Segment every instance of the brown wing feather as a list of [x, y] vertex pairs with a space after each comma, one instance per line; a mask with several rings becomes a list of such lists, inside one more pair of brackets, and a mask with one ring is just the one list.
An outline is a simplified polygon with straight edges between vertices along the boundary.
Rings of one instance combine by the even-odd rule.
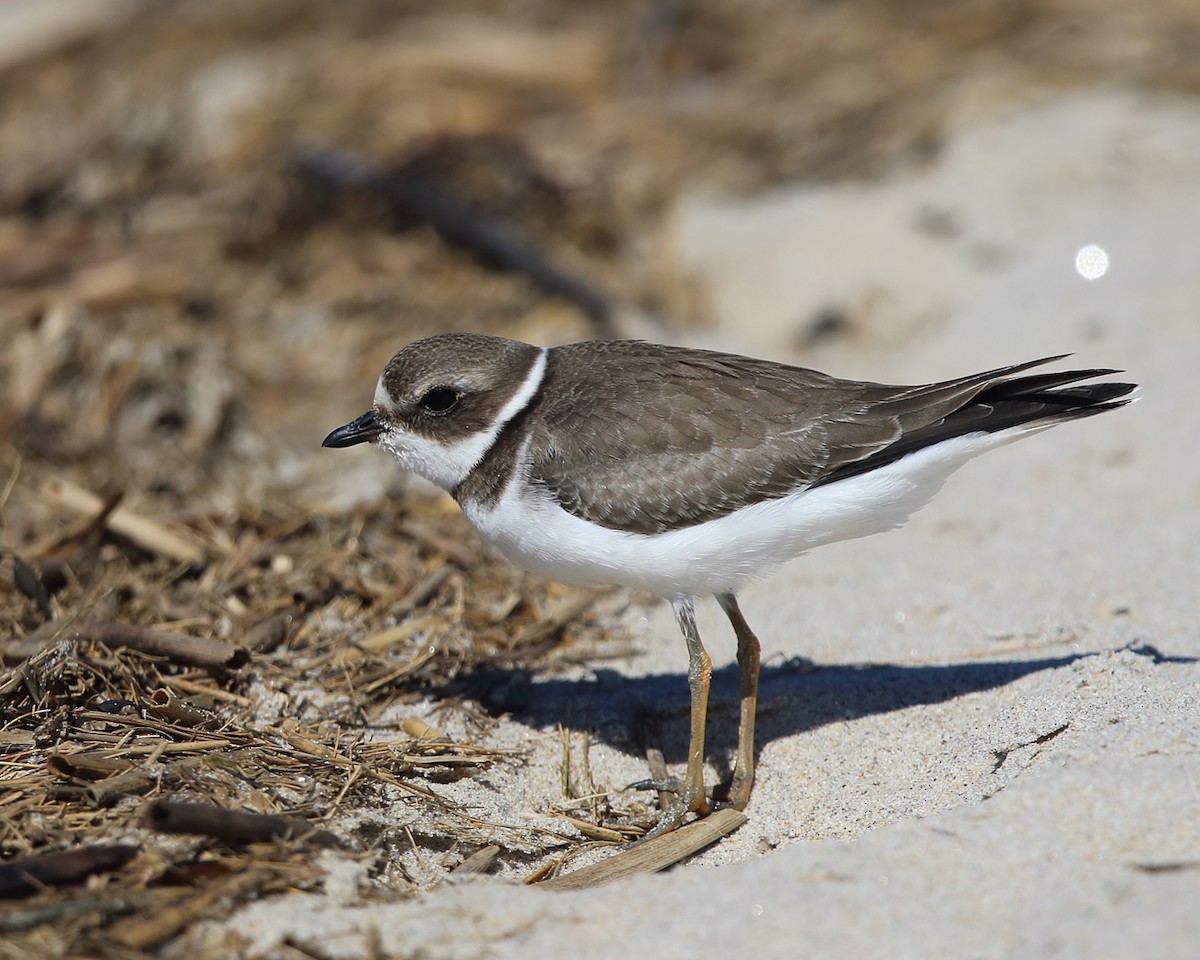
[[[1109, 383], [1055, 390], [1051, 388], [1113, 371], [1089, 370], [1016, 377], [1023, 371], [1062, 358], [1048, 357], [935, 384], [902, 386], [842, 380], [811, 370], [733, 355], [623, 341], [578, 343], [551, 350], [545, 381], [534, 405], [520, 420], [532, 430], [526, 453], [531, 462], [531, 479], [549, 491], [570, 513], [612, 529], [652, 534], [721, 517], [753, 501], [786, 495], [800, 487], [831, 482], [895, 460], [920, 448], [969, 432], [1003, 429], [1040, 420], [1086, 416], [1121, 404], [1134, 385]], [[506, 456], [516, 457], [516, 439]]]
[[545, 487], [570, 513], [608, 527], [645, 534], [714, 519], [758, 499], [780, 497], [837, 469], [881, 451], [908, 431], [942, 418], [997, 379], [1032, 363], [925, 387], [905, 387], [840, 380], [815, 371], [737, 356], [678, 348], [667, 350], [629, 340], [568, 345], [552, 351], [528, 455], [533, 463], [531, 479]]

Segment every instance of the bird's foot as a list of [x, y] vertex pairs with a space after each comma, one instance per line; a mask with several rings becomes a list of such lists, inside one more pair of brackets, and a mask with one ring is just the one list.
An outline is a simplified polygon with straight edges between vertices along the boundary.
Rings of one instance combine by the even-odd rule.
[[647, 833], [634, 843], [641, 843], [672, 831], [683, 825], [689, 813], [695, 812], [702, 817], [724, 805], [713, 803], [701, 789], [689, 789], [685, 782], [673, 777], [660, 779], [646, 779], [631, 784], [625, 789], [666, 791], [674, 794], [675, 798], [665, 810], [652, 812], [643, 816], [625, 819], [621, 823], [647, 828]]
[[732, 808], [739, 811], [744, 809], [748, 803], [753, 782], [753, 773], [748, 776], [740, 778], [735, 775], [726, 795], [723, 799], [722, 806]]
[[678, 796], [665, 810], [656, 810], [643, 815], [626, 817], [616, 821], [617, 825], [635, 827], [646, 832], [629, 846], [635, 846], [679, 828], [686, 821], [689, 811]]
[[736, 773], [730, 783], [716, 786], [710, 799], [713, 809], [728, 809], [743, 810], [748, 803], [753, 783], [753, 773], [739, 777]]

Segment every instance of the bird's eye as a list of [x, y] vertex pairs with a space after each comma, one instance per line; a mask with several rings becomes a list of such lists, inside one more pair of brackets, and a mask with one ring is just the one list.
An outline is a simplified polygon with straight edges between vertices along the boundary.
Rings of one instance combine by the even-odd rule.
[[438, 387], [425, 394], [419, 402], [422, 408], [428, 412], [440, 414], [450, 411], [458, 402], [461, 396], [458, 392], [451, 388], [445, 387]]

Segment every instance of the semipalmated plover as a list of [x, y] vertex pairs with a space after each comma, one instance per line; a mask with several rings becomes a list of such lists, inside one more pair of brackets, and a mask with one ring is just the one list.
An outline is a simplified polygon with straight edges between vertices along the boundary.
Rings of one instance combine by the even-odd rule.
[[728, 354], [630, 341], [594, 341], [549, 348], [488, 336], [449, 333], [414, 342], [390, 359], [378, 381], [371, 410], [325, 437], [324, 446], [339, 447], [374, 441], [401, 464], [452, 494], [481, 535], [512, 561], [540, 575], [578, 585], [623, 585], [669, 598], [688, 649], [692, 733], [686, 777], [652, 834], [678, 826], [690, 811], [708, 812], [702, 768], [710, 663], [695, 625], [694, 597], [714, 594], [737, 634], [741, 705], [739, 738], [728, 802], [739, 809], [748, 802], [754, 775], [754, 723], [760, 647], [738, 606], [736, 593], [747, 581], [816, 546], [893, 529], [931, 498], [951, 472], [977, 454], [1061, 422], [1123, 406], [1136, 385], [1120, 382], [1080, 383], [1116, 371], [1096, 369], [1020, 375], [1062, 356], [1030, 361], [944, 382], [907, 387], [840, 379], [808, 369]]

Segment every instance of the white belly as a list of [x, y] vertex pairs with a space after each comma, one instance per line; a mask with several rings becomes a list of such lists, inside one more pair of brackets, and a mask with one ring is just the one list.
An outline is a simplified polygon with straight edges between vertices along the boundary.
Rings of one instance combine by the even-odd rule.
[[602, 528], [563, 511], [547, 492], [512, 483], [491, 511], [465, 504], [464, 511], [483, 536], [513, 562], [539, 575], [574, 585], [620, 585], [669, 597], [735, 592], [746, 582], [817, 546], [894, 529], [929, 500], [953, 471], [978, 454], [1033, 432], [1028, 428], [967, 435], [923, 449], [896, 462], [868, 473], [744, 508], [732, 514], [691, 527], [652, 536]]

